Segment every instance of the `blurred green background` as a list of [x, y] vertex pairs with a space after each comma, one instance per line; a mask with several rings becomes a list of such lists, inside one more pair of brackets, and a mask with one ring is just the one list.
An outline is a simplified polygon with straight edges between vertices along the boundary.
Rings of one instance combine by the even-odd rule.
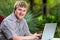
[[[29, 8], [26, 16], [25, 17], [27, 21], [29, 28], [32, 34], [33, 33], [38, 32], [39, 33], [43, 32], [44, 27], [45, 23], [56, 23], [54, 22], [58, 23], [57, 28], [55, 34], [54, 38], [55, 37], [59, 37], [60, 39], [60, 0], [47, 0], [47, 3], [43, 4], [43, 0], [23, 0], [27, 2], [28, 2], [29, 6]], [[14, 4], [17, 0], [0, 0], [0, 15], [4, 15], [2, 16], [6, 17], [10, 14], [12, 13]], [[44, 5], [46, 5], [46, 13], [44, 13], [43, 8]]]

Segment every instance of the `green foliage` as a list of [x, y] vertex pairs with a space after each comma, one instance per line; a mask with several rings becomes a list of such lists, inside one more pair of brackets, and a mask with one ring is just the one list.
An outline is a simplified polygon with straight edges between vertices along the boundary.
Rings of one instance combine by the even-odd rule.
[[49, 7], [53, 7], [57, 4], [56, 1], [58, 0], [47, 0], [47, 4]]
[[55, 5], [53, 8], [50, 9], [50, 14], [58, 16], [60, 16], [60, 4]]
[[28, 12], [25, 17], [27, 22], [31, 22], [33, 20], [33, 16], [31, 12]]
[[[31, 12], [28, 12], [25, 17], [26, 20], [29, 26], [29, 28], [31, 32], [31, 33], [35, 33], [35, 32], [39, 31], [39, 28], [36, 27], [39, 25], [37, 19], [36, 21], [36, 17], [35, 19], [33, 15]], [[38, 25], [37, 26], [37, 24], [38, 24]]]
[[5, 17], [9, 15], [13, 10], [13, 7], [16, 0], [0, 0], [0, 14], [4, 15]]
[[34, 10], [39, 10], [40, 9], [42, 4], [42, 0], [34, 0], [34, 8], [33, 6]]
[[53, 20], [56, 21], [58, 23], [57, 28], [55, 35], [55, 37], [60, 37], [60, 29], [59, 31], [60, 27], [60, 4], [55, 5], [52, 9], [51, 7], [50, 12], [51, 15], [55, 15], [56, 19]]
[[55, 20], [57, 20], [55, 15], [47, 15], [43, 20], [43, 16], [42, 15], [38, 17], [38, 19], [39, 21], [45, 23], [43, 22], [47, 23], [51, 23], [58, 22]]

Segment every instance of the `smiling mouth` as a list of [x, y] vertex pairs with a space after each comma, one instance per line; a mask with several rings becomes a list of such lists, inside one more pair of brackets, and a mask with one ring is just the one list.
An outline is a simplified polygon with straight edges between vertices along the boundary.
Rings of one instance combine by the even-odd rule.
[[20, 14], [18, 15], [23, 16], [25, 14]]

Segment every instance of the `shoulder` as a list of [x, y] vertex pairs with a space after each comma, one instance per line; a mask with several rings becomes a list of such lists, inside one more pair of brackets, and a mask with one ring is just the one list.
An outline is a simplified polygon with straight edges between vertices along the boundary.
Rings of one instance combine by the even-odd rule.
[[4, 21], [8, 20], [12, 20], [12, 14], [11, 14], [5, 18]]
[[12, 12], [10, 15], [6, 17], [3, 21], [5, 23], [9, 23], [15, 20], [14, 18], [14, 14]]
[[13, 21], [9, 19], [11, 19], [10, 15], [3, 20], [4, 24], [5, 23]]
[[5, 24], [4, 25], [12, 24], [13, 21], [12, 18], [11, 14], [5, 18], [2, 22], [1, 25]]

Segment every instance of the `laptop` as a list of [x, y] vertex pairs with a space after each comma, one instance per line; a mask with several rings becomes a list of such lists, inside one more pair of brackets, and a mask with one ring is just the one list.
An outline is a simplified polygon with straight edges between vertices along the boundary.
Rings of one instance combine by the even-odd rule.
[[56, 29], [57, 23], [46, 23], [43, 31], [42, 39], [40, 40], [52, 40], [54, 36], [55, 31]]

